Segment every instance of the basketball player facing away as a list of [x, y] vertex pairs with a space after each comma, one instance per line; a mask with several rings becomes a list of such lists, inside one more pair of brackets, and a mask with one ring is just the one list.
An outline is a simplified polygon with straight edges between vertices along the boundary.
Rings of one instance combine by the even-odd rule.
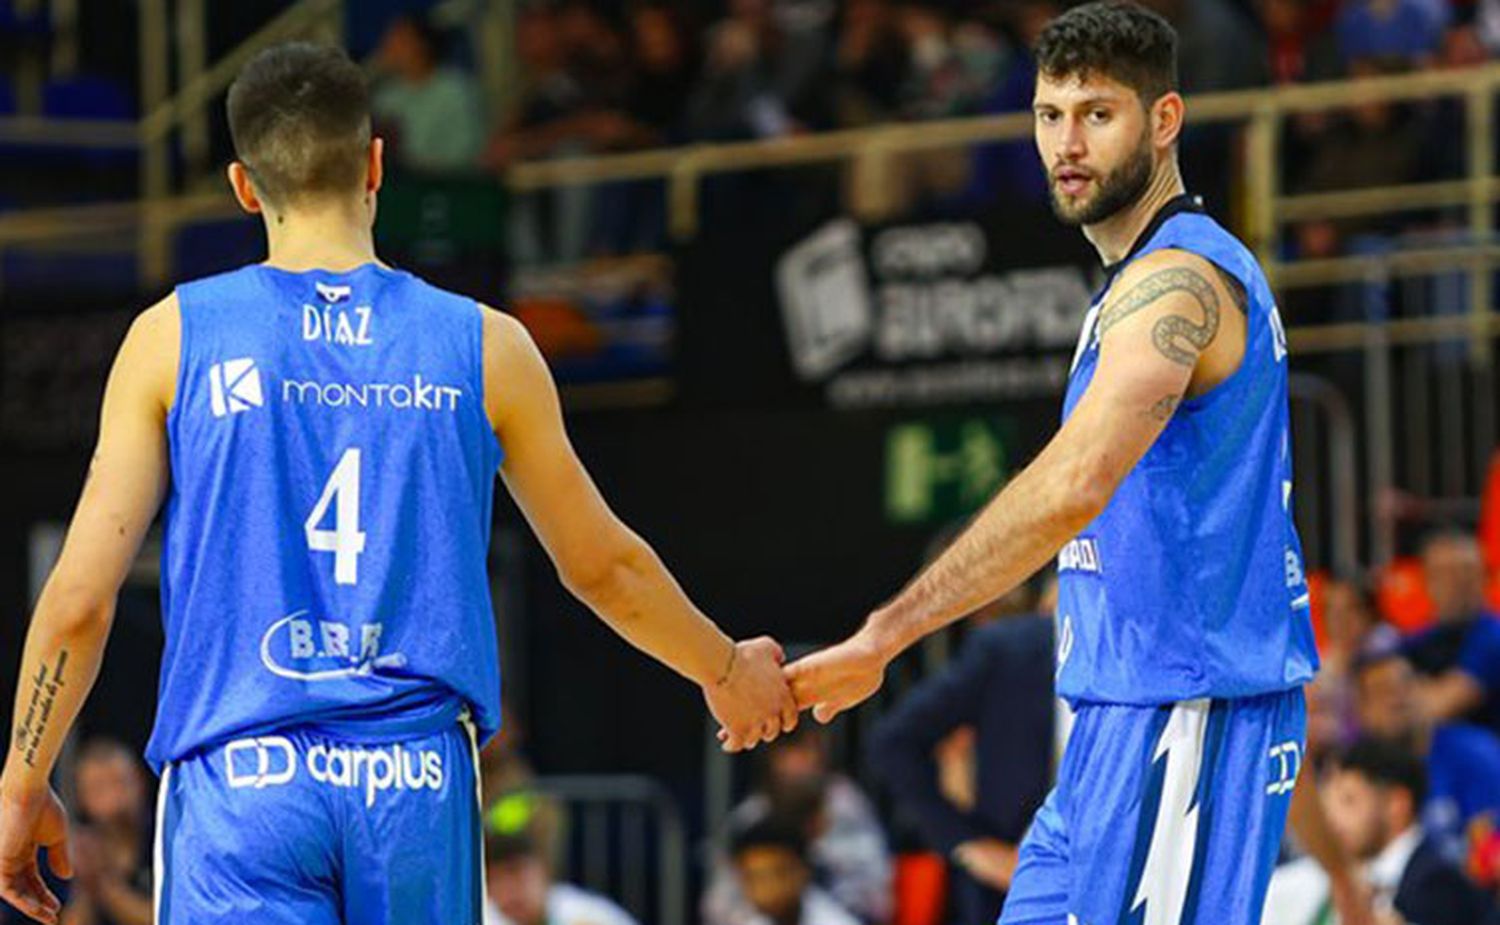
[[25, 646], [12, 742], [0, 782], [0, 895], [40, 922], [57, 922], [59, 905], [38, 876], [38, 845], [58, 874], [68, 875], [64, 810], [46, 781], [63, 739], [96, 676], [120, 585], [162, 500], [167, 504], [161, 587], [166, 639], [156, 719], [146, 757], [161, 774], [156, 853], [157, 920], [163, 923], [480, 923], [482, 894], [476, 747], [498, 727], [500, 679], [486, 563], [496, 467], [572, 591], [630, 642], [700, 685], [732, 751], [791, 730], [798, 715], [773, 640], [734, 643], [694, 607], [650, 548], [612, 514], [569, 445], [550, 372], [523, 328], [513, 320], [378, 262], [370, 233], [382, 176], [382, 142], [372, 138], [363, 73], [338, 50], [299, 43], [270, 48], [248, 64], [229, 93], [228, 114], [237, 156], [228, 176], [242, 206], [265, 217], [270, 260], [184, 286], [140, 316], [127, 333], [105, 391], [98, 447], [59, 561], [40, 597]]
[[1303, 689], [1317, 666], [1299, 543], [1291, 513], [1286, 344], [1272, 293], [1252, 254], [1185, 195], [1175, 155], [1185, 107], [1176, 90], [1176, 34], [1164, 19], [1128, 2], [1102, 2], [1074, 8], [1047, 26], [1036, 47], [1035, 134], [1058, 217], [1082, 228], [1107, 268], [1107, 281], [1088, 312], [1066, 390], [1062, 428], [945, 552], [847, 641], [788, 667], [798, 701], [824, 722], [874, 693], [890, 660], [916, 640], [1007, 592], [1054, 558], [1059, 567], [1057, 690], [1076, 708], [1076, 720], [1055, 786], [1026, 836], [1000, 922], [1054, 925], [1256, 925], [1287, 818], [1306, 733]]

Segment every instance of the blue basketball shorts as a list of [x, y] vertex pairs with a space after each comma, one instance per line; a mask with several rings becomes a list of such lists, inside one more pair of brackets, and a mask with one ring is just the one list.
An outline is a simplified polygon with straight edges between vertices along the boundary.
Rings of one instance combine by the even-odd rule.
[[1020, 848], [1019, 864], [999, 922], [1003, 925], [1259, 925], [1270, 875], [1278, 854], [1305, 740], [1306, 710], [1302, 689], [1242, 699], [1188, 701], [1156, 707], [1080, 704], [1055, 787], [1036, 816]]
[[357, 743], [301, 729], [236, 740], [204, 750], [165, 768], [158, 797], [155, 861], [157, 925], [336, 925], [480, 925], [483, 899], [482, 835], [477, 783], [477, 750], [472, 729], [466, 723], [426, 737], [378, 744]]

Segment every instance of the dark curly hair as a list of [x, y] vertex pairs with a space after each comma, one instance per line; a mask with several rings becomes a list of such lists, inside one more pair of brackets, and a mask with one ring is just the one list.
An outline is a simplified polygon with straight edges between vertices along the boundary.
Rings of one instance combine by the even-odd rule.
[[1176, 56], [1177, 36], [1172, 26], [1160, 15], [1128, 0], [1097, 0], [1074, 8], [1056, 18], [1045, 27], [1036, 44], [1035, 55], [1038, 72], [1052, 81], [1072, 76], [1083, 80], [1095, 74], [1112, 79], [1132, 88], [1146, 106], [1178, 87]]

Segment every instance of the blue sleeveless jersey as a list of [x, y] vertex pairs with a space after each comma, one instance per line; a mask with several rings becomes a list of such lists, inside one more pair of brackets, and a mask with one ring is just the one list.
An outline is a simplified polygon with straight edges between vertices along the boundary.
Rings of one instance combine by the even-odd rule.
[[296, 725], [367, 741], [421, 735], [450, 728], [466, 707], [485, 737], [498, 728], [500, 685], [496, 636], [486, 568], [495, 475], [502, 454], [484, 407], [481, 314], [474, 301], [435, 289], [409, 274], [370, 264], [347, 273], [293, 273], [259, 265], [180, 286], [181, 354], [175, 401], [167, 420], [171, 471], [161, 578], [165, 643], [155, 728], [146, 755], [156, 768], [216, 742]]
[[[1299, 541], [1291, 513], [1292, 486], [1285, 336], [1268, 283], [1250, 251], [1212, 219], [1197, 211], [1167, 207], [1125, 262], [1162, 248], [1197, 253], [1239, 281], [1248, 297], [1247, 339], [1242, 364], [1230, 378], [1202, 396], [1184, 401], [1153, 446], [1125, 479], [1102, 514], [1062, 549], [1059, 559], [1058, 693], [1073, 701], [1150, 705], [1207, 697], [1236, 698], [1288, 690], [1312, 679], [1317, 663]], [[1098, 358], [1097, 318], [1107, 285], [1089, 310], [1066, 390], [1065, 421], [1092, 381]]]

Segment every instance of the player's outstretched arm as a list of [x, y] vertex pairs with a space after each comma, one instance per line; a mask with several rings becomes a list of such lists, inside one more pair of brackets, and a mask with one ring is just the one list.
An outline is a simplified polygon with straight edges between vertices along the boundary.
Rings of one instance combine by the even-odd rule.
[[504, 481], [553, 561], [565, 586], [626, 640], [702, 687], [712, 713], [727, 733], [722, 736], [727, 750], [746, 749], [795, 727], [798, 714], [781, 670], [782, 651], [774, 641], [764, 638], [736, 644], [694, 606], [652, 549], [613, 513], [578, 458], [567, 436], [554, 383], [539, 351], [522, 325], [505, 314], [484, 310], [486, 405], [507, 454], [501, 470]]
[[1100, 355], [1094, 378], [1065, 425], [1027, 467], [1014, 477], [952, 544], [895, 598], [874, 612], [859, 631], [846, 642], [802, 660], [788, 668], [798, 703], [822, 722], [869, 697], [879, 686], [887, 663], [915, 641], [1010, 591], [1056, 556], [1061, 547], [1103, 511], [1121, 482], [1156, 440], [1190, 388], [1203, 388], [1233, 371], [1243, 352], [1243, 314], [1234, 305], [1235, 293], [1208, 262], [1182, 251], [1157, 251], [1132, 263], [1115, 283], [1099, 314]]
[[37, 865], [37, 848], [47, 846], [50, 866], [60, 875], [69, 877], [65, 814], [47, 781], [62, 743], [95, 680], [114, 613], [117, 594], [165, 494], [169, 471], [164, 420], [173, 397], [180, 327], [175, 296], [137, 317], [121, 346], [104, 394], [99, 438], [85, 485], [58, 561], [37, 602], [25, 645], [13, 718], [13, 736], [0, 780], [0, 896], [37, 921], [56, 922], [60, 904], [43, 883]]

